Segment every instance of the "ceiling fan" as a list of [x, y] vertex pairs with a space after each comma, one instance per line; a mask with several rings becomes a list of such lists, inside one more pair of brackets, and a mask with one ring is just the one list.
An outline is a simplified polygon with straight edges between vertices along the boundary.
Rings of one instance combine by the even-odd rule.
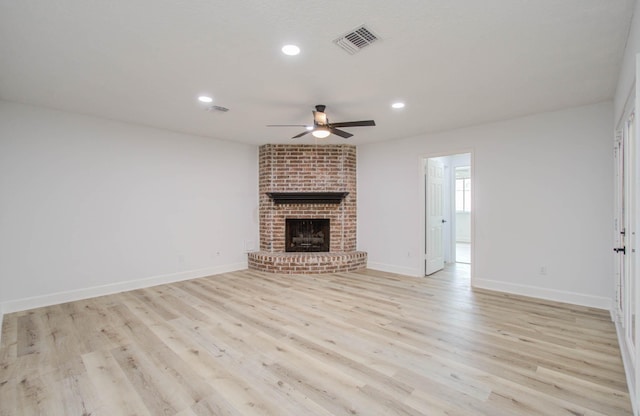
[[291, 126], [306, 127], [307, 130], [292, 137], [292, 139], [298, 138], [310, 133], [315, 137], [320, 138], [328, 137], [331, 133], [346, 139], [354, 135], [338, 128], [343, 127], [375, 126], [375, 121], [373, 120], [354, 121], [330, 123], [325, 111], [326, 105], [315, 105], [315, 111], [312, 111], [314, 119], [312, 126], [304, 125], [267, 125], [267, 127], [274, 127]]

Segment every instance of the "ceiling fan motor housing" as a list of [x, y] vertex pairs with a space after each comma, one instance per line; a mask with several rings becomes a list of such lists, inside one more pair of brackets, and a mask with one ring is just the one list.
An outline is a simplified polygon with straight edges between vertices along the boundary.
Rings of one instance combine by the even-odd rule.
[[328, 124], [328, 120], [327, 116], [325, 112], [326, 106], [324, 105], [315, 105], [316, 111], [313, 112], [314, 118], [314, 126], [324, 126]]

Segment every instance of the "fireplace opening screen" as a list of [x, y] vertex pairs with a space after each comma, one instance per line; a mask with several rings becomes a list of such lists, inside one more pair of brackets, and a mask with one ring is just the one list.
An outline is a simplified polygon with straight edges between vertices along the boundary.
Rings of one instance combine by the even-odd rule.
[[286, 223], [285, 236], [286, 234], [285, 249], [286, 252], [328, 252], [330, 247], [329, 241], [330, 233], [330, 219], [286, 219]]

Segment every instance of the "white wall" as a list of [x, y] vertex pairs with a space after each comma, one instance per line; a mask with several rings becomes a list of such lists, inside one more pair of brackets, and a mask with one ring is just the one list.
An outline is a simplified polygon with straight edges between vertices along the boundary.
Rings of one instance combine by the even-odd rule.
[[6, 312], [170, 281], [246, 268], [245, 241], [257, 242], [257, 147], [232, 143], [0, 101], [0, 305]]
[[[473, 283], [477, 286], [605, 308], [609, 308], [612, 295], [612, 158], [612, 102], [552, 112], [497, 123], [394, 141], [358, 146], [358, 248], [368, 252], [370, 268], [421, 276], [423, 269], [420, 253], [423, 236], [420, 225], [421, 208], [419, 174], [420, 160], [424, 155], [473, 152], [474, 213], [475, 217]], [[542, 266], [546, 268], [546, 275], [539, 274]]]
[[635, 82], [636, 70], [636, 54], [640, 53], [640, 2], [636, 1], [635, 9], [623, 58], [620, 74], [618, 80], [614, 102], [614, 119], [616, 123], [619, 119], [624, 111], [626, 102], [630, 96], [633, 101], [633, 87]]

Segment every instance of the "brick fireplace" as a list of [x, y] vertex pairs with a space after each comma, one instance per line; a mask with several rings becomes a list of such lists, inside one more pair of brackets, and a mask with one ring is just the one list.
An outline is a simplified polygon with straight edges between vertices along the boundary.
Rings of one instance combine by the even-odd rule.
[[[249, 268], [273, 273], [326, 273], [355, 270], [366, 267], [367, 253], [356, 251], [356, 230], [357, 216], [356, 193], [356, 147], [349, 145], [277, 145], [270, 144], [259, 147], [259, 197], [260, 251], [249, 253]], [[302, 225], [294, 231], [288, 230], [287, 222]], [[298, 245], [297, 249], [286, 248], [286, 244], [294, 244], [294, 240]], [[321, 230], [318, 225], [308, 228], [313, 223], [323, 225]]]

